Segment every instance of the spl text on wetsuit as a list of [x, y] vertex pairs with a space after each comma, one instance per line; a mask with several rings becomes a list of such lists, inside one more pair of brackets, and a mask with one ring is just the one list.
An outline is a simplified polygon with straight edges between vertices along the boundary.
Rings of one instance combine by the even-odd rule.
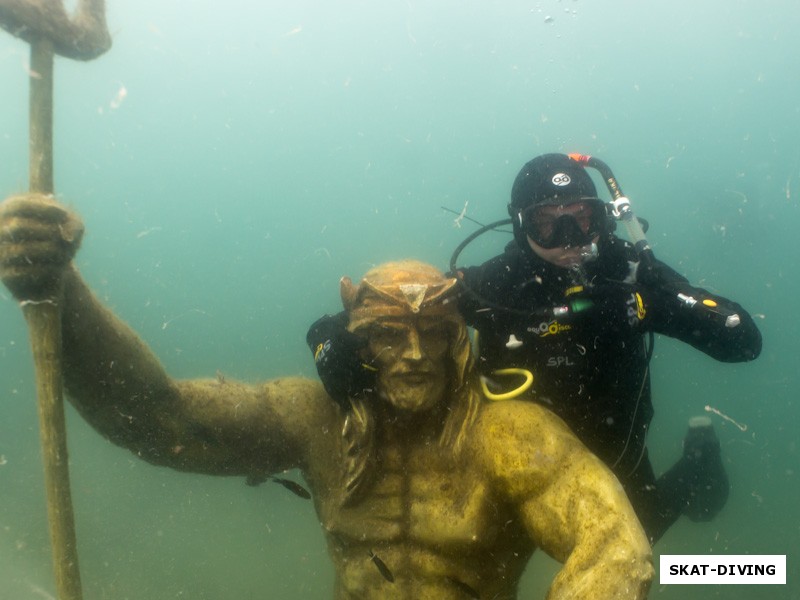
[[786, 584], [786, 555], [781, 555], [660, 555], [660, 584]]

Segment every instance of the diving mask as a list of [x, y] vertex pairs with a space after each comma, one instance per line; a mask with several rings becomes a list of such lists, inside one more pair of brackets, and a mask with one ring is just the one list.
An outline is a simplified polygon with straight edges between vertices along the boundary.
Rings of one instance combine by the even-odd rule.
[[605, 231], [607, 216], [605, 204], [597, 198], [581, 198], [569, 202], [559, 201], [551, 201], [534, 204], [521, 211], [518, 215], [522, 229], [537, 245], [547, 249], [566, 247], [584, 246], [592, 243], [594, 239]]

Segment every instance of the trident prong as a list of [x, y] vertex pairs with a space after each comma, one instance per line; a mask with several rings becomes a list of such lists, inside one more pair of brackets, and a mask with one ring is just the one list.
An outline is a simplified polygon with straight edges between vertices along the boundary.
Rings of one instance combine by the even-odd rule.
[[53, 44], [53, 50], [58, 55], [77, 60], [87, 61], [98, 57], [110, 49], [111, 39], [106, 25], [104, 0], [81, 0], [72, 17], [68, 15], [61, 0], [0, 0], [0, 26], [13, 35], [31, 43], [43, 37], [49, 39]]

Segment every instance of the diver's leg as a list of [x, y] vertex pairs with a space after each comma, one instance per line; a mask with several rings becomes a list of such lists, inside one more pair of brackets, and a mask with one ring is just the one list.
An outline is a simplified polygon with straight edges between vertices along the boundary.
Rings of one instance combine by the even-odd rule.
[[726, 503], [729, 493], [729, 481], [721, 457], [720, 444], [709, 418], [705, 416], [690, 418], [689, 428], [683, 443], [683, 454], [676, 464], [657, 481], [662, 494], [670, 494], [675, 504], [683, 503], [683, 513], [693, 521], [708, 521], [714, 518]]
[[685, 506], [686, 502], [663, 496], [662, 484], [661, 479], [657, 482], [646, 450], [636, 469], [621, 481], [652, 546], [658, 541], [666, 531], [681, 515]]
[[680, 459], [665, 473], [657, 481], [659, 509], [653, 532], [657, 533], [659, 524], [662, 528], [661, 535], [682, 513], [693, 521], [710, 521], [725, 506], [729, 493], [729, 482], [721, 458], [720, 445], [709, 418], [703, 416], [690, 419], [688, 431], [683, 442], [683, 453]]
[[729, 482], [721, 458], [720, 445], [710, 421], [707, 417], [695, 417], [689, 421], [689, 429], [683, 443], [683, 455], [673, 466], [656, 481], [646, 451], [636, 470], [621, 481], [651, 543], [655, 544], [667, 530], [682, 514], [694, 521], [709, 521], [723, 508], [729, 495]]

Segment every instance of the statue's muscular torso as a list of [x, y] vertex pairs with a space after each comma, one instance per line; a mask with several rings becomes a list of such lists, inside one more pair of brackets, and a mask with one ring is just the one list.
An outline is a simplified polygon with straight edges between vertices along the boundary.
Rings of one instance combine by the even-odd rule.
[[[385, 470], [357, 505], [340, 508], [321, 499], [321, 512], [332, 555], [339, 568], [338, 598], [390, 598], [440, 599], [473, 597], [490, 598], [510, 598], [533, 547], [512, 510], [493, 494], [491, 486], [476, 468], [462, 468], [447, 450], [432, 444], [413, 448], [384, 448], [381, 453]], [[384, 565], [394, 579], [391, 583], [380, 563]]]

